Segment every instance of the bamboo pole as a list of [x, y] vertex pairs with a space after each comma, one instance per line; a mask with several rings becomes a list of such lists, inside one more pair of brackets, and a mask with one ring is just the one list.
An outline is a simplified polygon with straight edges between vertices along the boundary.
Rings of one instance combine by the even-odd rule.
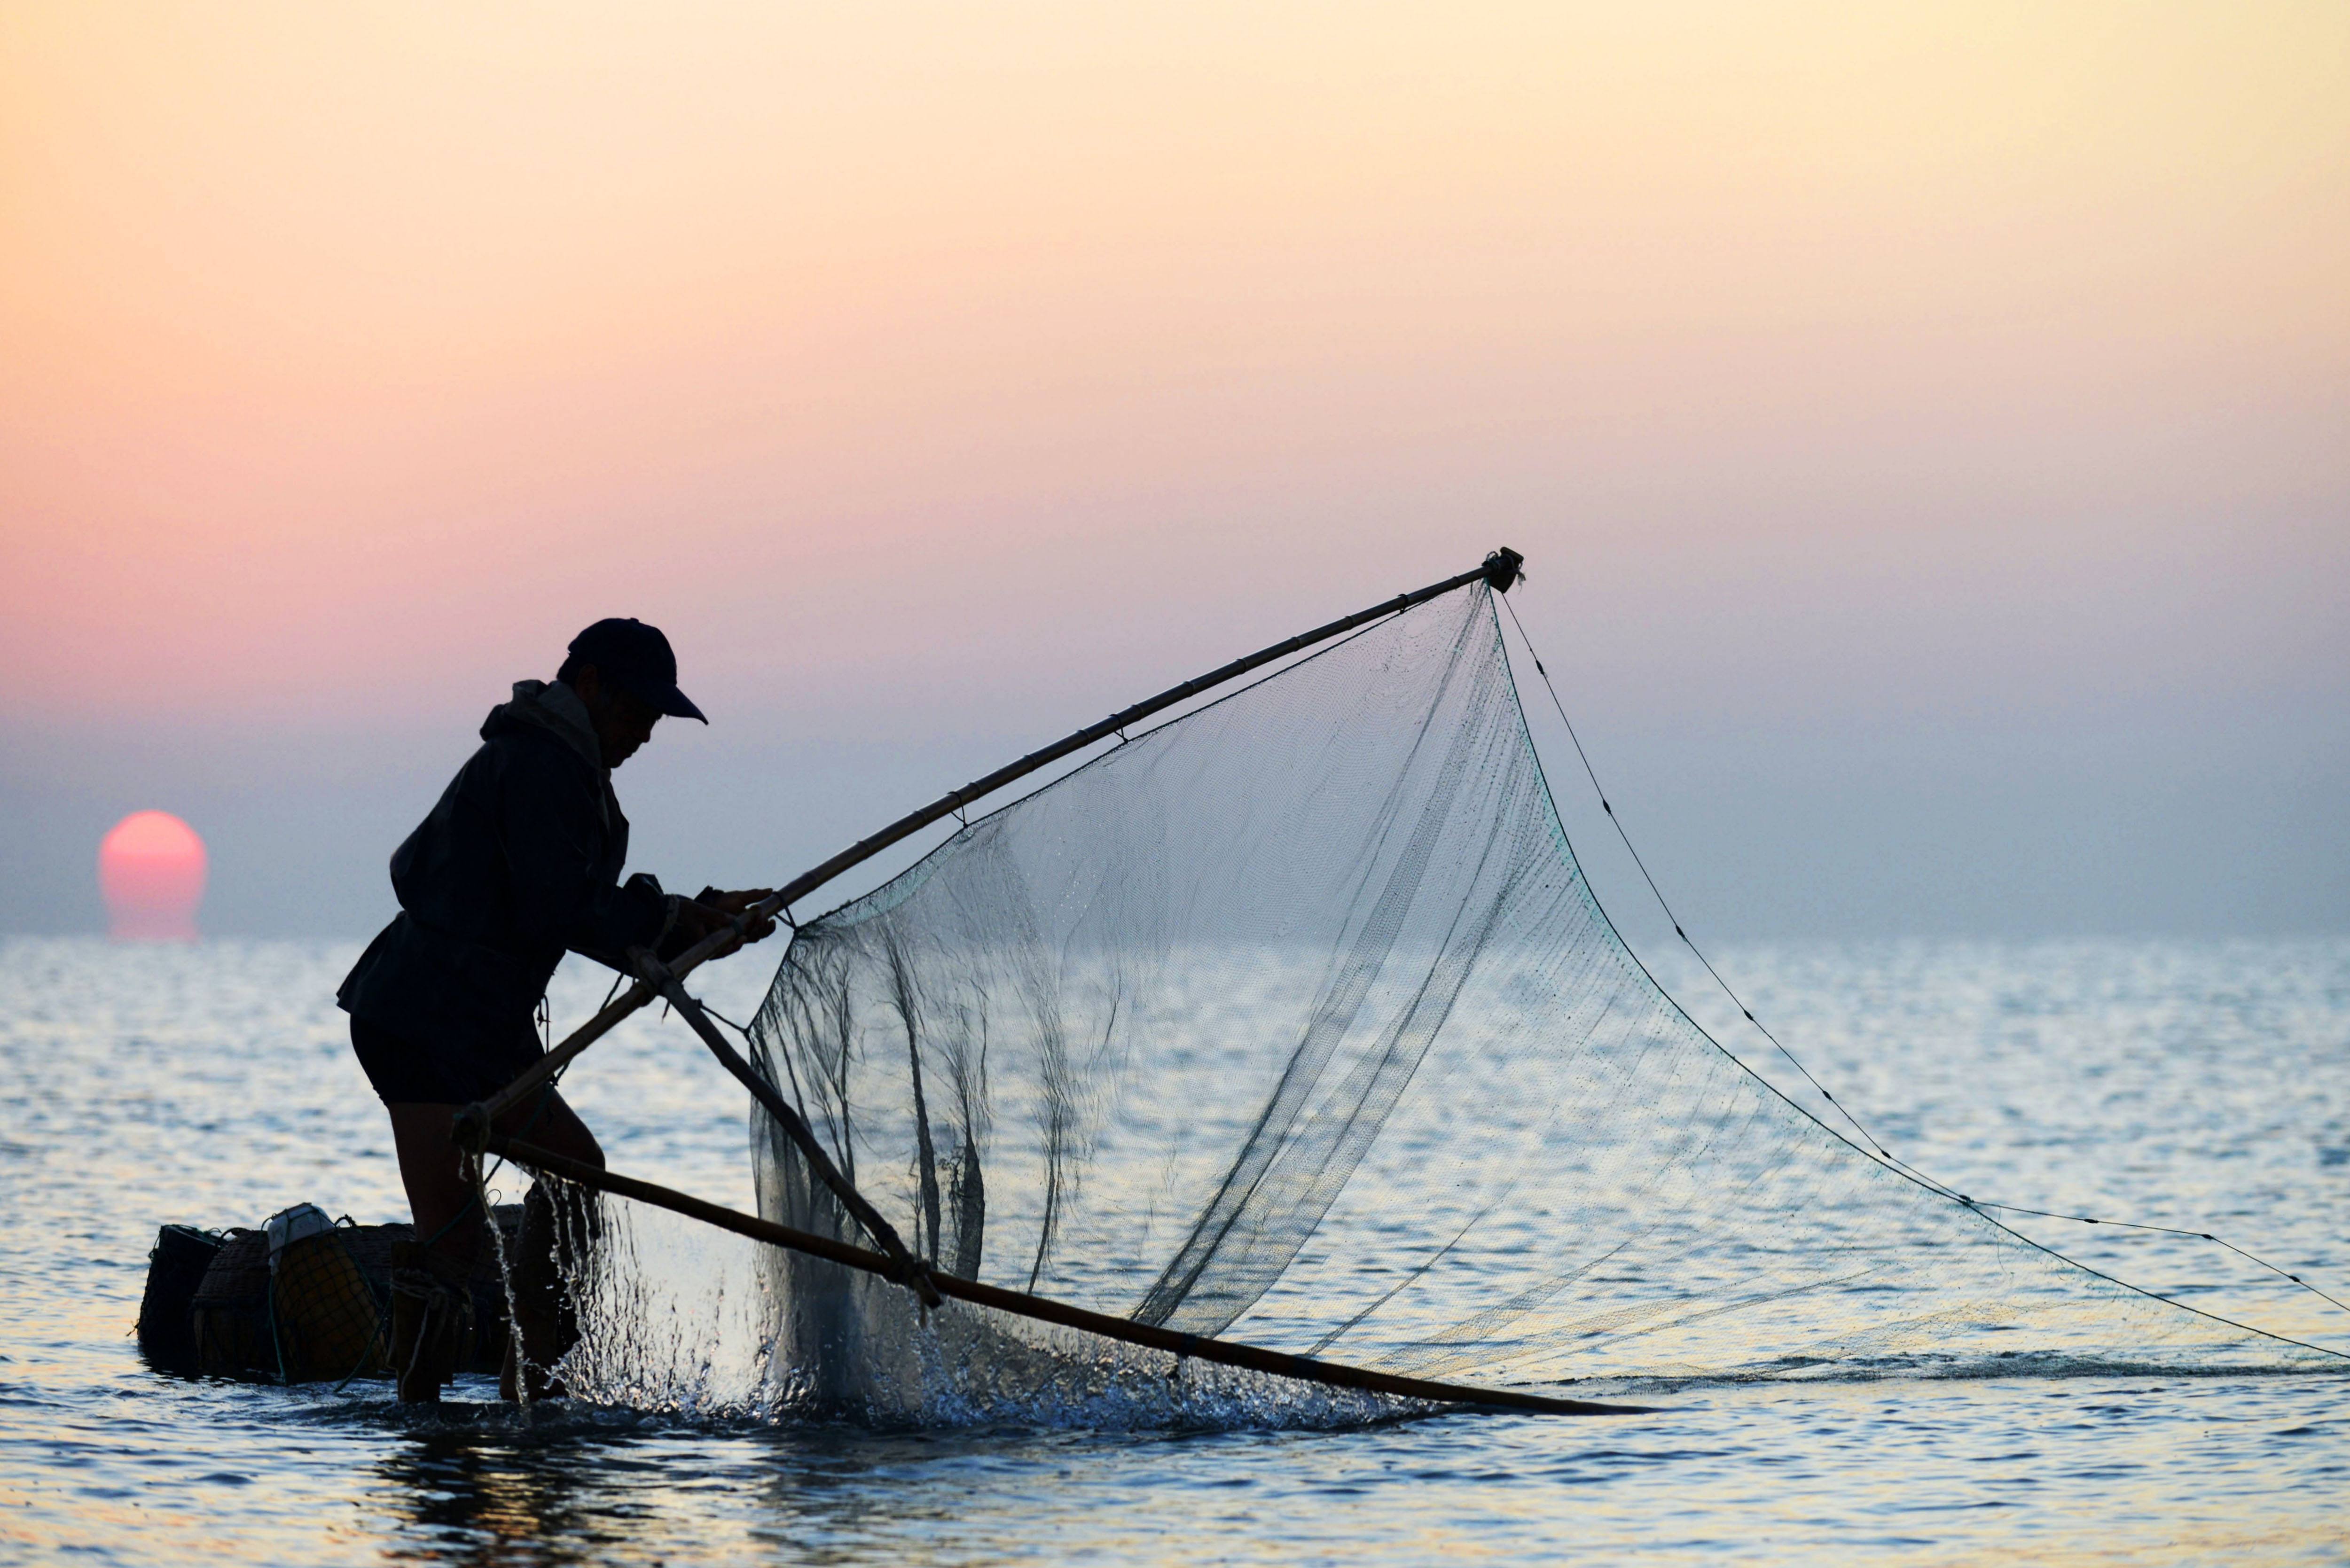
[[[910, 836], [997, 790], [1140, 721], [1294, 653], [1482, 580], [1497, 592], [1506, 592], [1522, 576], [1523, 556], [1505, 546], [1491, 553], [1478, 568], [1376, 605], [1210, 671], [1111, 715], [939, 798], [802, 874], [679, 956], [668, 968], [680, 981], [703, 961], [732, 949], [757, 920], [774, 918], [806, 894]], [[480, 1153], [496, 1120], [622, 1021], [655, 998], [657, 990], [639, 981], [490, 1099], [463, 1107], [455, 1117], [452, 1135], [461, 1147]]]
[[[1576, 1416], [1656, 1414], [1655, 1407], [1568, 1399], [1510, 1390], [1492, 1390], [1395, 1375], [1167, 1329], [935, 1272], [928, 1276], [941, 1294], [1011, 1314], [1185, 1357], [1323, 1385], [1401, 1398], [1479, 1407]], [[487, 1147], [525, 1167], [607, 1193], [656, 1206], [738, 1234], [888, 1279], [896, 1267], [889, 1258], [853, 1244], [747, 1215], [658, 1185], [605, 1170], [492, 1131]]]

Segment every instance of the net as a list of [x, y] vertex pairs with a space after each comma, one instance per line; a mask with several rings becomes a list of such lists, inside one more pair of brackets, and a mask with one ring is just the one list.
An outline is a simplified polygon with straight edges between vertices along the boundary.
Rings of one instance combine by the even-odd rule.
[[[2144, 1293], [2066, 1261], [1864, 1149], [1783, 1096], [1686, 1018], [1627, 950], [1591, 895], [1555, 813], [1519, 707], [1489, 588], [1433, 599], [1113, 750], [966, 827], [902, 876], [798, 930], [751, 1029], [757, 1068], [801, 1109], [847, 1177], [941, 1270], [1147, 1323], [1424, 1376], [1503, 1386], [2089, 1366], [2287, 1366], [2332, 1358]], [[951, 1327], [923, 1341], [901, 1291], [778, 1251], [761, 1257], [771, 1386], [817, 1401], [856, 1400], [990, 1365], [998, 1377], [1104, 1353], [993, 1315], [950, 1308]], [[776, 1127], [757, 1116], [753, 1138], [762, 1214], [796, 1228], [862, 1241]]]

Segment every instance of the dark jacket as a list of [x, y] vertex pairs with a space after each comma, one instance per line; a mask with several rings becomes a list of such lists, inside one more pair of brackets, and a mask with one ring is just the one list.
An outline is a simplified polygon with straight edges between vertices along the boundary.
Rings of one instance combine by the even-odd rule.
[[535, 1007], [567, 949], [619, 956], [631, 946], [657, 944], [674, 919], [674, 904], [649, 876], [619, 882], [629, 836], [584, 704], [560, 683], [516, 682], [513, 701], [493, 710], [480, 731], [484, 743], [459, 771], [428, 816], [392, 855], [390, 872], [402, 911], [369, 945], [337, 994], [343, 1009], [418, 1048], [518, 1068], [537, 1054]]

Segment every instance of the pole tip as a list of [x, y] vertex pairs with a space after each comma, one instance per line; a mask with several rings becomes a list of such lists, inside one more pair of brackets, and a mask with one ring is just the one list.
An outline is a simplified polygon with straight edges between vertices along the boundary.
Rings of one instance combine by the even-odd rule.
[[1523, 557], [1517, 552], [1507, 547], [1501, 547], [1488, 555], [1483, 564], [1484, 577], [1489, 586], [1496, 592], [1505, 593], [1523, 577]]

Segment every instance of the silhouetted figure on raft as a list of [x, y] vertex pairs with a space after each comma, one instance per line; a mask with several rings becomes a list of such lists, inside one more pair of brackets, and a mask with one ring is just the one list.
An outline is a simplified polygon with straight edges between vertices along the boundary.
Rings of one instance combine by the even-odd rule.
[[[482, 743], [390, 863], [401, 913], [372, 941], [338, 991], [359, 1060], [389, 1113], [416, 1237], [394, 1258], [392, 1360], [402, 1401], [433, 1403], [456, 1369], [469, 1327], [466, 1281], [486, 1233], [451, 1126], [461, 1106], [489, 1099], [542, 1054], [534, 1016], [552, 974], [567, 950], [617, 964], [634, 947], [671, 957], [723, 927], [767, 890], [672, 896], [642, 872], [621, 881], [629, 826], [610, 787], [610, 773], [646, 743], [662, 715], [707, 720], [677, 686], [675, 656], [660, 630], [631, 618], [598, 620], [574, 639], [554, 682], [522, 680], [481, 727]], [[515, 1263], [518, 1351], [534, 1393], [560, 1393], [544, 1376], [577, 1336], [562, 1303], [556, 1249], [588, 1241], [588, 1211], [543, 1177], [530, 1193]], [[550, 1084], [499, 1119], [501, 1132], [600, 1168], [596, 1138]], [[516, 1353], [509, 1352], [504, 1394], [516, 1397]], [[755, 925], [747, 940], [771, 934], [772, 920]]]

